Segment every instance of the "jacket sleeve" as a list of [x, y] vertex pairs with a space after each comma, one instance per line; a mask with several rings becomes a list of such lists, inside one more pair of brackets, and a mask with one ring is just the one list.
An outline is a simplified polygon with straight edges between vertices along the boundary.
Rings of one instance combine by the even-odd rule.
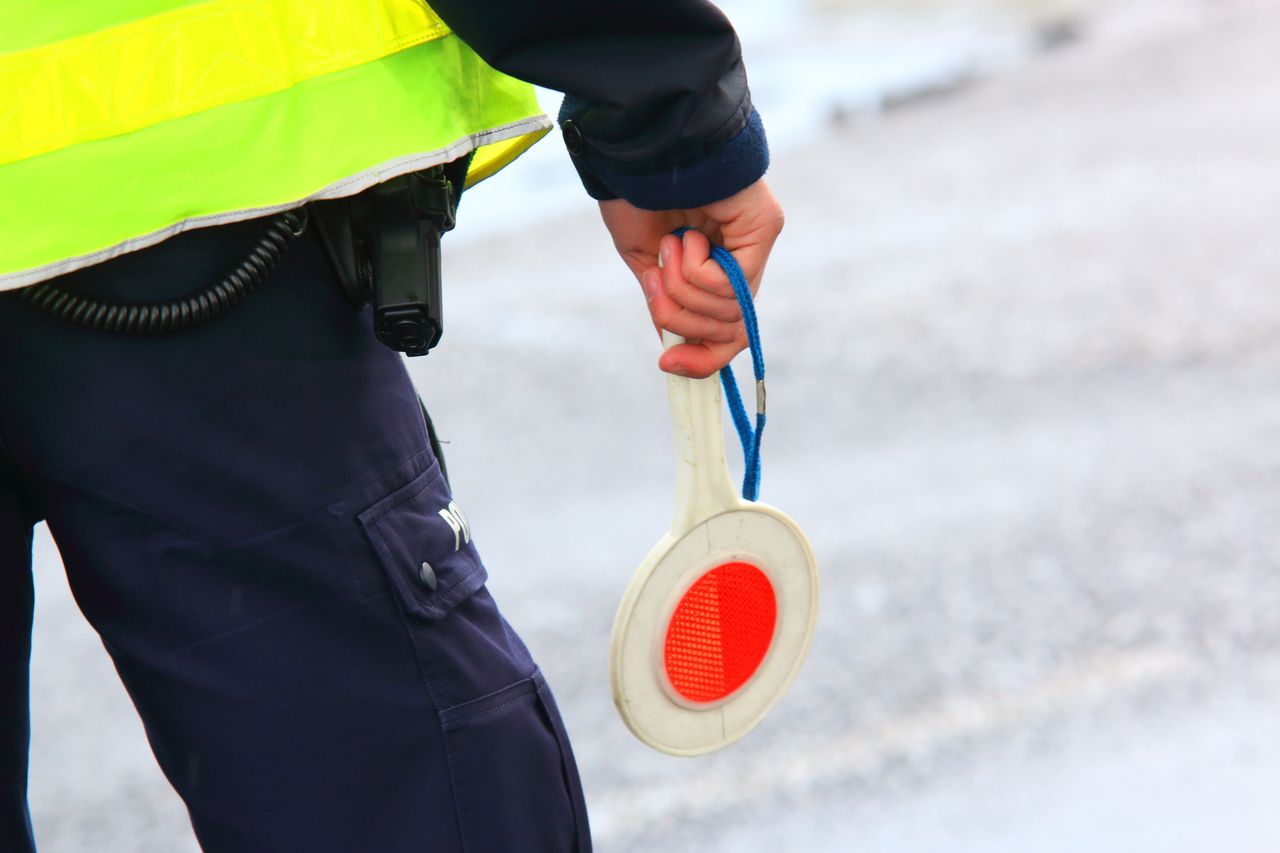
[[752, 104], [738, 38], [726, 17], [707, 0], [432, 0], [431, 6], [465, 42], [492, 66], [514, 77], [565, 93], [560, 119], [564, 139], [588, 193], [596, 199], [624, 198], [637, 206], [652, 210], [693, 208], [727, 197], [762, 177], [768, 165], [768, 150], [762, 123]]

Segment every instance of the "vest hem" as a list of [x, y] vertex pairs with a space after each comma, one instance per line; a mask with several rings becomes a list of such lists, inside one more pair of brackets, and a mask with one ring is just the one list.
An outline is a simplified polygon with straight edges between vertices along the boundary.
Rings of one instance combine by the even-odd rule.
[[546, 115], [539, 115], [463, 137], [440, 149], [403, 156], [379, 164], [326, 186], [308, 196], [277, 204], [190, 217], [149, 233], [130, 238], [100, 250], [24, 270], [0, 274], [0, 292], [28, 286], [156, 245], [185, 231], [259, 218], [295, 208], [305, 203], [354, 195], [370, 187], [401, 175], [453, 161], [483, 146], [525, 136], [541, 138], [553, 125]]

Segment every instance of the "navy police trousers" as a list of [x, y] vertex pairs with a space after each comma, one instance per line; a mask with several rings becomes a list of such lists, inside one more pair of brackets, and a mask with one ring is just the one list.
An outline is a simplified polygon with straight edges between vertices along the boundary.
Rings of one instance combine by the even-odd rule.
[[[100, 635], [140, 715], [155, 756], [186, 805], [201, 848], [212, 853], [420, 853], [590, 850], [581, 786], [563, 723], [542, 675], [488, 593], [479, 556], [449, 509], [451, 494], [428, 442], [417, 399], [399, 356], [373, 339], [369, 317], [346, 304], [316, 235], [299, 237], [265, 284], [225, 316], [180, 333], [136, 337], [83, 329], [53, 318], [10, 292], [0, 294], [0, 851], [34, 850], [25, 793], [29, 741], [28, 675], [33, 589], [30, 554], [32, 524], [47, 519], [80, 609]], [[262, 221], [196, 231], [62, 279], [70, 287], [117, 299], [148, 301], [182, 295], [230, 271], [265, 229]]]

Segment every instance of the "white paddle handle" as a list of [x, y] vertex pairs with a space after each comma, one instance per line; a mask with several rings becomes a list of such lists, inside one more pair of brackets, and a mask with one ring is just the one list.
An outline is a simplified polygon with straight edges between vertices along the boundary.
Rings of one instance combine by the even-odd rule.
[[[739, 506], [741, 501], [730, 478], [725, 454], [720, 379], [716, 373], [702, 380], [668, 374], [667, 380], [677, 459], [677, 491], [672, 531], [677, 536], [682, 535], [706, 519]], [[666, 349], [684, 342], [682, 337], [663, 330], [663, 342]]]

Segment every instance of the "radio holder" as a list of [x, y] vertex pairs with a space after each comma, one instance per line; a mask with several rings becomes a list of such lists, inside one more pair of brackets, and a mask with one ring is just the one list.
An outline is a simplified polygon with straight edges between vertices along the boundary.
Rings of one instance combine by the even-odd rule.
[[465, 178], [469, 157], [450, 164], [407, 174], [376, 185], [352, 197], [312, 203], [314, 219], [348, 300], [358, 309], [372, 304], [375, 336], [387, 346], [410, 356], [424, 355], [438, 344], [443, 332], [440, 243], [442, 235], [455, 226], [458, 195], [454, 188]]

